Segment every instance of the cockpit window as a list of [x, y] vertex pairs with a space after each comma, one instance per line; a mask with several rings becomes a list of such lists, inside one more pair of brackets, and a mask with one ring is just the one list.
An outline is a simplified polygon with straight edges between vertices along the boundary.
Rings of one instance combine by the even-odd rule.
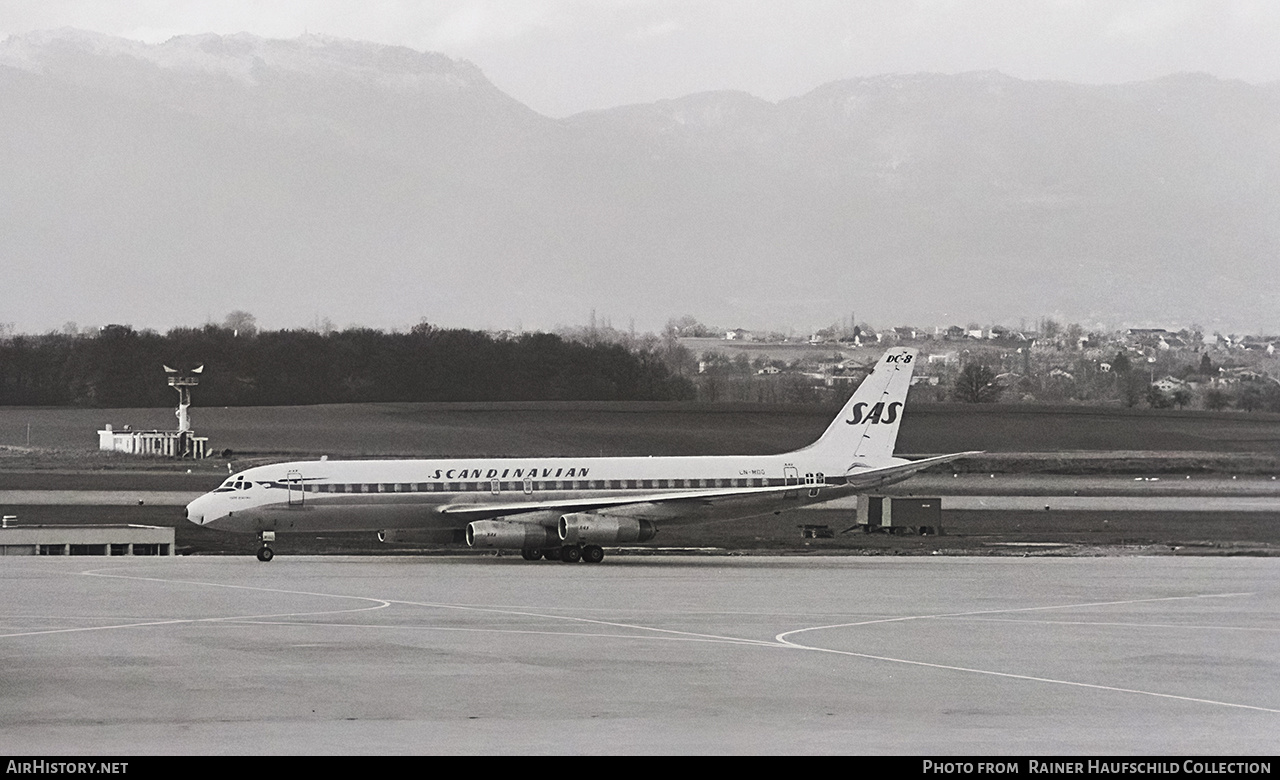
[[232, 492], [238, 490], [246, 490], [252, 487], [254, 483], [239, 476], [230, 478], [219, 487], [212, 492]]

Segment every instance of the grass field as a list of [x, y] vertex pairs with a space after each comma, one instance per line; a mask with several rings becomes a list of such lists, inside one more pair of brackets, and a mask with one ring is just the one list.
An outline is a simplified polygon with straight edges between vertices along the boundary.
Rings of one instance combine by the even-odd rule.
[[[691, 403], [545, 403], [323, 405], [298, 407], [192, 408], [193, 425], [200, 435], [208, 436], [214, 453], [229, 449], [238, 456], [424, 457], [772, 454], [804, 446], [821, 434], [835, 412], [821, 408], [748, 404], [718, 405]], [[1113, 409], [1073, 406], [920, 404], [907, 408], [896, 451], [906, 455], [978, 450], [996, 454], [1029, 453], [1040, 463], [1056, 454], [1121, 452], [1126, 459], [1143, 452], [1166, 458], [1189, 454], [1271, 459], [1280, 456], [1280, 414]], [[172, 429], [174, 413], [167, 409], [89, 409], [0, 407], [0, 469], [56, 454], [66, 457], [87, 456], [97, 452], [97, 430], [107, 423], [139, 429]]]

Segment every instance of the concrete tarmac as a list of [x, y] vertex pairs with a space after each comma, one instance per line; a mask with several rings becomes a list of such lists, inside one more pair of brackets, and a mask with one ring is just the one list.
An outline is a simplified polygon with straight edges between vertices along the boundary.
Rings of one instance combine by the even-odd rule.
[[516, 558], [284, 557], [267, 564], [244, 558], [8, 558], [0, 568], [0, 751], [13, 754], [625, 754], [1275, 754], [1280, 724], [1280, 560], [1268, 558], [830, 558], [613, 556], [599, 566], [528, 563]]

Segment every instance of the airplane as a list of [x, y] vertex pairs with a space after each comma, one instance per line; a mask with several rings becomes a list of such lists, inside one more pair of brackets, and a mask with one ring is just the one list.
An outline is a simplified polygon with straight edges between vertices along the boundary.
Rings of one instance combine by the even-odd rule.
[[185, 510], [188, 521], [211, 528], [260, 534], [259, 561], [271, 561], [276, 532], [378, 531], [382, 541], [466, 542], [470, 547], [520, 551], [525, 559], [597, 563], [604, 558], [604, 546], [645, 542], [654, 537], [660, 525], [748, 518], [870, 490], [901, 481], [926, 468], [980, 453], [964, 452], [913, 460], [895, 458], [893, 452], [917, 355], [913, 348], [889, 348], [816, 442], [797, 450], [773, 455], [651, 457], [594, 457], [355, 460], [321, 460], [258, 466], [230, 476], [220, 487], [192, 501]]

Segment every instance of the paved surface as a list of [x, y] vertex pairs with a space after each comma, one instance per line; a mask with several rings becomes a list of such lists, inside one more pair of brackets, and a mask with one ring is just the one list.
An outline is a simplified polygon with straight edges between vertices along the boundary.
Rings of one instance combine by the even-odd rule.
[[143, 504], [162, 506], [185, 506], [203, 493], [198, 492], [166, 491], [50, 490], [0, 490], [0, 506], [127, 506]]
[[598, 566], [528, 563], [517, 559], [281, 557], [270, 564], [236, 558], [107, 560], [100, 558], [6, 559], [0, 576], [0, 753], [162, 753], [936, 753], [1274, 753], [1280, 718], [1280, 560], [1234, 558], [912, 559], [615, 557]]
[[1262, 497], [1255, 498], [1234, 496], [1214, 497], [1184, 496], [1157, 496], [1149, 497], [1119, 496], [1109, 497], [1064, 495], [1066, 496], [947, 496], [943, 498], [944, 509], [971, 511], [982, 510], [1003, 511], [1034, 510], [1049, 507], [1056, 510], [1113, 512], [1120, 511], [1145, 512], [1221, 512], [1228, 513], [1251, 512], [1280, 513], [1280, 498]]

